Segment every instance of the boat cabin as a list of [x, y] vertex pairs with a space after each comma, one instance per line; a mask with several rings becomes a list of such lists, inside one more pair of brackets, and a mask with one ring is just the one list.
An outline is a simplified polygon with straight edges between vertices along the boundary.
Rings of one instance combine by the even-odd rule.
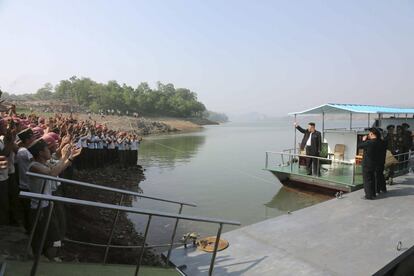
[[[291, 113], [295, 118], [299, 115], [322, 115], [322, 122], [321, 131], [323, 138], [323, 142], [327, 147], [327, 153], [336, 159], [338, 158], [345, 161], [354, 162], [361, 158], [361, 151], [356, 150], [358, 143], [362, 141], [362, 137], [368, 133], [367, 129], [374, 126], [383, 129], [385, 134], [387, 125], [393, 124], [396, 126], [407, 122], [412, 130], [414, 126], [414, 109], [402, 108], [397, 108], [367, 105], [345, 104], [326, 104], [304, 111]], [[348, 123], [348, 127], [330, 128], [325, 128], [325, 115], [333, 114], [349, 116]], [[367, 120], [366, 127], [354, 126], [353, 121], [355, 115], [365, 115]], [[295, 141], [297, 141], [296, 137], [297, 133], [295, 131]], [[372, 119], [376, 121], [372, 124]]]
[[[362, 137], [368, 134], [368, 128], [375, 126], [384, 130], [385, 135], [387, 125], [392, 124], [396, 126], [405, 123], [410, 124], [410, 129], [414, 129], [414, 109], [406, 108], [389, 107], [368, 105], [346, 104], [336, 104], [330, 103], [303, 111], [290, 113], [294, 117], [296, 122], [298, 116], [318, 115], [322, 117], [322, 122], [317, 129], [321, 132], [323, 141], [320, 157], [317, 157], [321, 165], [322, 172], [320, 176], [309, 176], [303, 168], [307, 159], [305, 152], [300, 151], [300, 142], [302, 138], [301, 134], [294, 128], [294, 137], [293, 148], [285, 150], [281, 152], [266, 152], [266, 169], [275, 174], [284, 185], [287, 182], [293, 182], [336, 190], [346, 191], [350, 191], [358, 189], [362, 187], [362, 176], [360, 164], [363, 157], [363, 152], [357, 148], [358, 144], [362, 141]], [[334, 114], [341, 118], [342, 123], [335, 128], [326, 128], [326, 116]], [[275, 164], [275, 156], [279, 161]], [[367, 121], [361, 125], [361, 120]], [[407, 156], [411, 158], [411, 152]], [[346, 120], [344, 124], [344, 117]]]

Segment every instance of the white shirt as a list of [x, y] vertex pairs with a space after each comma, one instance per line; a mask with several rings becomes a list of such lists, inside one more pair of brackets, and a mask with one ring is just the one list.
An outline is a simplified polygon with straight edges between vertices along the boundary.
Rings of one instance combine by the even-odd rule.
[[[45, 180], [40, 178], [34, 177], [29, 177], [30, 184], [29, 187], [30, 192], [35, 193], [42, 193], [42, 187], [43, 189], [43, 193], [43, 194], [48, 195], [52, 195], [52, 186], [57, 186], [57, 182], [50, 180]], [[39, 201], [35, 199], [31, 199], [31, 204], [30, 208], [33, 209], [37, 209]], [[35, 164], [45, 167], [49, 167], [48, 166], [35, 161], [34, 161], [29, 164], [28, 170], [30, 170], [31, 169], [29, 168]], [[45, 201], [41, 201], [41, 208], [45, 208], [49, 205], [48, 201], [43, 200]], [[44, 188], [43, 187], [43, 183], [45, 185]]]
[[88, 141], [87, 143], [88, 136], [82, 136], [84, 137], [80, 137], [79, 140], [80, 144], [82, 148], [87, 148], [88, 146]]
[[89, 139], [88, 146], [89, 149], [95, 149], [95, 141], [94, 136], [92, 137], [93, 136], [89, 136], [88, 139]]
[[108, 140], [110, 141], [108, 144], [108, 149], [115, 149], [115, 144], [114, 140], [115, 142], [115, 137], [111, 136], [108, 136]]
[[125, 150], [130, 150], [130, 140], [128, 139], [126, 139], [124, 143], [124, 146]]
[[94, 137], [94, 138], [96, 145], [96, 149], [103, 149], [103, 145], [104, 145], [101, 137], [97, 136]]
[[311, 146], [311, 142], [312, 134], [314, 133], [311, 132], [307, 141], [306, 146]]
[[118, 150], [122, 151], [125, 150], [125, 143], [123, 139], [119, 138], [117, 142], [118, 148]]
[[138, 149], [138, 141], [136, 140], [132, 140], [130, 146], [130, 150], [135, 151], [139, 150]]
[[105, 135], [101, 135], [101, 137], [100, 137], [103, 148], [107, 148], [108, 147], [107, 140], [107, 136]]
[[29, 180], [27, 175], [26, 174], [28, 170], [31, 161], [33, 157], [31, 153], [25, 148], [21, 146], [18, 151], [16, 156], [16, 160], [18, 165], [19, 171], [19, 187], [22, 189], [28, 190], [29, 188]]
[[[52, 158], [47, 161], [47, 163], [49, 166], [50, 167], [56, 166], [60, 161], [56, 156], [56, 153], [53, 153], [52, 156]], [[61, 184], [61, 182], [56, 181], [52, 181], [51, 187], [51, 191], [54, 192], [56, 191]]]

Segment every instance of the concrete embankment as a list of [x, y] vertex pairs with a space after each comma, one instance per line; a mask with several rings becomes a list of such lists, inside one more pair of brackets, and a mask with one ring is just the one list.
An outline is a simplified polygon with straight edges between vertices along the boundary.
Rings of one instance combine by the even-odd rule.
[[[388, 193], [380, 195], [376, 200], [371, 201], [360, 199], [364, 194], [363, 190], [358, 191], [344, 195], [341, 199], [333, 199], [304, 209], [225, 233], [222, 237], [230, 242], [230, 247], [217, 255], [214, 275], [345, 275], [372, 275], [405, 251], [414, 245], [414, 174], [395, 178], [396, 185], [390, 186]], [[186, 265], [185, 273], [189, 275], [207, 275], [210, 262], [211, 255], [192, 248], [177, 248], [173, 253], [171, 260], [177, 266]]]

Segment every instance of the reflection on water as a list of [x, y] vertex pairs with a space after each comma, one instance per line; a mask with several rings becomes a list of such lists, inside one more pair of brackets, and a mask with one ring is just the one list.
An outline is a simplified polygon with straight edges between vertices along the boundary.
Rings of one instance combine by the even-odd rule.
[[305, 192], [294, 189], [286, 186], [282, 186], [277, 193], [270, 201], [264, 204], [268, 208], [275, 209], [286, 212], [293, 211], [307, 207], [328, 199], [333, 198], [328, 196], [309, 192]]
[[199, 147], [203, 145], [205, 142], [206, 137], [201, 135], [172, 135], [170, 136], [165, 136], [147, 139], [145, 139], [142, 143], [139, 154], [140, 155], [141, 165], [159, 166], [162, 167], [174, 167], [176, 162], [184, 163], [190, 161], [193, 156], [197, 153]]

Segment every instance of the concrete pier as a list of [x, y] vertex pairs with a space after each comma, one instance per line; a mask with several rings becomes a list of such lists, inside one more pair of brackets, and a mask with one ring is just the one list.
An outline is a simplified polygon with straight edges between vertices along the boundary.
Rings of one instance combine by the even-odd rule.
[[[225, 233], [221, 237], [229, 241], [231, 246], [217, 255], [214, 275], [353, 275], [371, 275], [408, 249], [414, 245], [414, 175], [410, 174], [395, 179], [395, 185], [388, 186], [389, 192], [381, 195], [375, 200], [371, 201], [360, 199], [364, 194], [363, 190], [358, 191], [344, 195], [342, 199], [333, 199], [304, 209]], [[190, 247], [186, 249], [178, 248], [173, 251], [171, 261], [177, 266], [185, 265], [183, 272], [189, 275], [207, 275], [210, 262], [211, 255]], [[401, 242], [401, 250], [397, 250], [397, 244]]]

